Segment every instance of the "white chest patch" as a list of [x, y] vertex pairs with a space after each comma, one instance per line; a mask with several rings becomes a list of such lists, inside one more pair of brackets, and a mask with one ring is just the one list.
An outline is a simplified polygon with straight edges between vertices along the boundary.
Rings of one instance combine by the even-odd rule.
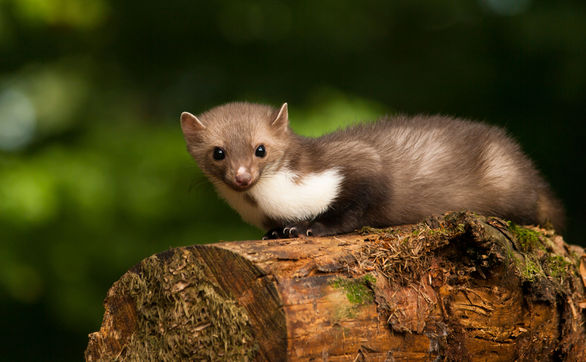
[[287, 169], [283, 169], [273, 173], [267, 171], [247, 193], [254, 199], [256, 205], [247, 200], [244, 193], [237, 192], [222, 184], [216, 184], [218, 191], [236, 211], [238, 211], [244, 220], [262, 229], [262, 223], [265, 217], [292, 222], [310, 219], [326, 211], [339, 194], [343, 177], [337, 169], [332, 169], [317, 173], [308, 174], [298, 178], [295, 173]]
[[289, 170], [285, 169], [268, 176], [262, 177], [249, 192], [256, 201], [259, 207], [267, 216], [277, 219], [284, 219], [290, 221], [298, 221], [312, 218], [327, 210], [327, 209], [338, 195], [341, 183], [343, 178], [337, 169], [327, 170], [323, 172], [309, 174], [297, 179], [295, 174]]

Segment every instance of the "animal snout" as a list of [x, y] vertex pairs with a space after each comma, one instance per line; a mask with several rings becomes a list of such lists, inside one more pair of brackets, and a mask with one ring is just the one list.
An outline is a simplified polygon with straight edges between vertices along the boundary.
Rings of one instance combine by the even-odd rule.
[[251, 174], [248, 170], [243, 167], [240, 167], [237, 172], [235, 176], [235, 181], [238, 186], [243, 186], [241, 187], [247, 186], [249, 185], [252, 179], [252, 175]]

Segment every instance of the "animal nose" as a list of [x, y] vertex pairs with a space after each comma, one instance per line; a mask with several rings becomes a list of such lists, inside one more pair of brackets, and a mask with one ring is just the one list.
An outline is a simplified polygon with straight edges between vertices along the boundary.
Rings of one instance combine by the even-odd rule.
[[247, 170], [242, 167], [240, 168], [239, 168], [235, 176], [235, 180], [237, 185], [242, 186], [248, 186], [252, 178], [252, 176]]

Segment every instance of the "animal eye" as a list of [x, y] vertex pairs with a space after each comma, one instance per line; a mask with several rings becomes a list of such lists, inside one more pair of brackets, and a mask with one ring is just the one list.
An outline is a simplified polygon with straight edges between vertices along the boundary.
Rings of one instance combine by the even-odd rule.
[[218, 147], [215, 147], [214, 150], [213, 154], [213, 158], [216, 160], [222, 160], [226, 157], [225, 152], [222, 148]]
[[258, 157], [264, 157], [266, 155], [266, 151], [264, 145], [260, 145], [256, 148], [255, 155]]

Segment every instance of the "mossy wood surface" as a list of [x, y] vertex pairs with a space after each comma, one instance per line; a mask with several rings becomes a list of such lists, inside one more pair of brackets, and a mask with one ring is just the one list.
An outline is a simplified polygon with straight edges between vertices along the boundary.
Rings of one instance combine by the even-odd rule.
[[551, 231], [515, 225], [502, 220], [468, 213], [451, 213], [439, 218], [432, 218], [423, 223], [383, 229], [363, 229], [361, 233], [319, 238], [230, 242], [173, 249], [143, 260], [114, 283], [105, 300], [105, 315], [100, 331], [90, 334], [86, 355], [87, 360], [320, 360], [400, 360], [419, 361], [438, 360], [542, 361], [551, 360], [586, 361], [586, 309], [584, 250], [567, 244]]

